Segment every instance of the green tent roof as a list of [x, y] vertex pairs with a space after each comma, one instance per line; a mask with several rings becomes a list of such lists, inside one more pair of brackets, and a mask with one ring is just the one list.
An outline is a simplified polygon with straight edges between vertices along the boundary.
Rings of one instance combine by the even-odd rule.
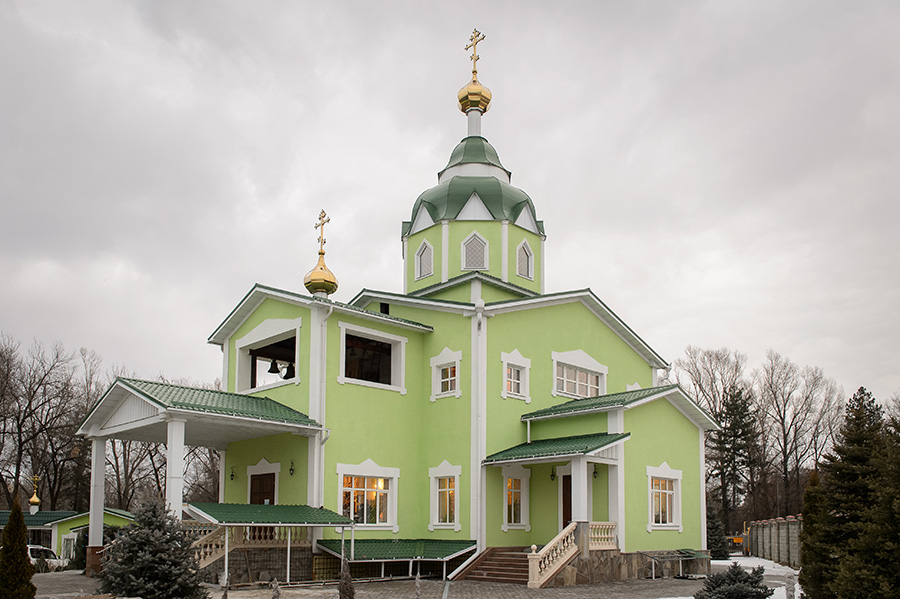
[[533, 420], [572, 415], [577, 413], [586, 412], [602, 411], [610, 408], [623, 407], [641, 400], [658, 395], [664, 395], [678, 388], [678, 385], [667, 385], [667, 386], [647, 388], [594, 397], [577, 399], [521, 415], [521, 421]]
[[346, 526], [354, 524], [351, 519], [324, 508], [315, 508], [305, 505], [263, 505], [190, 502], [189, 506], [201, 512], [219, 524], [260, 524], [329, 525]]
[[521, 444], [493, 454], [483, 460], [483, 464], [487, 464], [517, 461], [565, 455], [584, 455], [618, 442], [630, 438], [630, 433], [609, 434], [605, 433], [537, 440]]
[[493, 165], [503, 170], [509, 175], [509, 170], [504, 168], [495, 149], [484, 137], [478, 136], [471, 136], [463, 139], [453, 150], [447, 165], [442, 169], [441, 173], [454, 166], [467, 163], [479, 163]]
[[306, 415], [269, 398], [175, 385], [120, 377], [117, 382], [164, 407], [200, 412], [237, 416], [316, 427], [321, 426]]
[[[413, 539], [356, 539], [354, 543], [354, 561], [365, 560], [383, 561], [388, 560], [410, 560], [414, 559], [435, 560], [445, 560], [476, 547], [475, 541], [467, 540]], [[341, 556], [341, 540], [337, 539], [317, 540], [317, 545], [337, 556]], [[349, 559], [350, 553], [350, 539], [344, 539], [344, 553]]]

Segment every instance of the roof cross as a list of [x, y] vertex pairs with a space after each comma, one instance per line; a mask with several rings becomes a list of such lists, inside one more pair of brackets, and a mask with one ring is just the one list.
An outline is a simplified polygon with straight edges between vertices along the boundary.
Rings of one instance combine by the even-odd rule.
[[35, 474], [32, 476], [34, 492], [36, 493], [38, 486], [39, 477]]
[[320, 229], [320, 235], [318, 239], [320, 246], [320, 252], [324, 252], [324, 244], [326, 243], [324, 235], [324, 227], [326, 223], [330, 222], [330, 218], [326, 214], [323, 208], [320, 213], [318, 221], [313, 228]]
[[477, 54], [477, 44], [485, 39], [484, 35], [475, 28], [472, 35], [469, 39], [470, 43], [464, 48], [467, 50], [472, 49], [472, 54], [470, 58], [473, 64], [473, 68], [472, 72], [473, 76], [473, 81], [477, 81], [477, 62], [480, 58]]

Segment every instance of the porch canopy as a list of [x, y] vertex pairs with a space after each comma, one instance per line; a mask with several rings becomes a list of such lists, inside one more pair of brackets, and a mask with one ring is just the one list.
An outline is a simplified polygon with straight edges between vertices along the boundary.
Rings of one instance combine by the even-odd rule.
[[516, 463], [521, 464], [529, 464], [555, 462], [582, 456], [587, 456], [598, 462], [613, 461], [614, 457], [609, 455], [609, 450], [630, 438], [630, 433], [609, 434], [605, 433], [592, 434], [537, 440], [533, 440], [487, 456], [483, 461], [484, 465], [499, 465]]
[[106, 442], [108, 438], [167, 444], [166, 491], [167, 507], [180, 519], [183, 507], [184, 445], [216, 448], [223, 454], [229, 443], [281, 433], [288, 433], [309, 437], [315, 436], [324, 430], [321, 425], [304, 414], [268, 398], [119, 377], [89, 412], [76, 434], [92, 440], [92, 457], [89, 549], [102, 546], [102, 528]]

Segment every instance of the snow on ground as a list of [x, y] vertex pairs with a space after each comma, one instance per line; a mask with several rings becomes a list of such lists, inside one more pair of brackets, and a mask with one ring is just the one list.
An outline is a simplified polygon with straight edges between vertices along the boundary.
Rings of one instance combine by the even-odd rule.
[[[720, 566], [714, 571], [719, 571], [730, 566], [732, 562], [736, 562], [745, 569], [749, 570], [763, 565], [765, 571], [766, 581], [770, 587], [774, 585], [775, 591], [770, 599], [787, 599], [784, 577], [792, 574], [795, 582], [795, 599], [799, 599], [801, 595], [801, 588], [796, 581], [799, 571], [772, 561], [756, 557], [736, 555], [727, 560], [711, 560], [711, 567]], [[659, 599], [692, 599], [689, 597], [665, 597]]]

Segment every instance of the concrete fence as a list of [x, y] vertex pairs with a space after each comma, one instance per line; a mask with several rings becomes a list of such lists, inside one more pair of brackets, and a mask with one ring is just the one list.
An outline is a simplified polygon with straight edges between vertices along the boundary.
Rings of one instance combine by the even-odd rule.
[[802, 526], [802, 515], [759, 521], [750, 522], [747, 542], [747, 550], [750, 555], [767, 559], [795, 568], [800, 568], [800, 541], [799, 537]]

